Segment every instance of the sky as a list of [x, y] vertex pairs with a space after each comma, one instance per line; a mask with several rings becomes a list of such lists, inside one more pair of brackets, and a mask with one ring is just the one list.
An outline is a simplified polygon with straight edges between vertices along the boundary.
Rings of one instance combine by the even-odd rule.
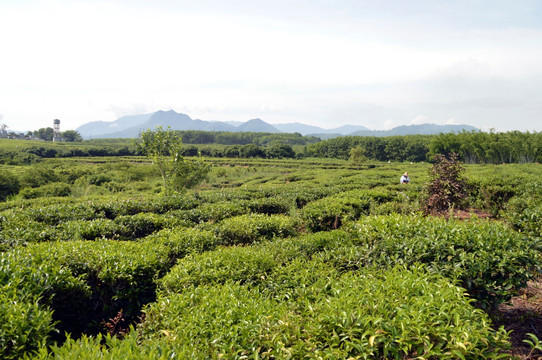
[[139, 0], [0, 0], [0, 122], [12, 130], [24, 131], [53, 126], [53, 119], [60, 119], [62, 131], [76, 128], [91, 121], [113, 121], [122, 116], [149, 113], [160, 110], [175, 110], [194, 119], [243, 122], [257, 117], [273, 125], [297, 122], [329, 129], [349, 124], [382, 131], [396, 126], [426, 123], [472, 125], [484, 131], [542, 131], [542, 1], [533, 0]]

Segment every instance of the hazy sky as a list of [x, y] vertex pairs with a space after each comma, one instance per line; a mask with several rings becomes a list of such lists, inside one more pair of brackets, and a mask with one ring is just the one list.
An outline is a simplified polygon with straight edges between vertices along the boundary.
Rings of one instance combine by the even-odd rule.
[[347, 124], [360, 125], [377, 130], [416, 123], [469, 124], [483, 129], [542, 131], [542, 0], [234, 0], [103, 0], [0, 0], [0, 121], [14, 130], [33, 130], [52, 125], [55, 118], [61, 119], [61, 130], [74, 129], [89, 121], [112, 121], [122, 116], [172, 109], [203, 120], [246, 121], [257, 117], [271, 124], [297, 122], [331, 128]]

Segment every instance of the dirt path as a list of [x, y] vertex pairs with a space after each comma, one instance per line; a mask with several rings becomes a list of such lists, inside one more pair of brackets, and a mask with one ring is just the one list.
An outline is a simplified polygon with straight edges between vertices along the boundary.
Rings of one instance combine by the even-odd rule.
[[542, 351], [537, 350], [530, 355], [531, 349], [529, 345], [522, 341], [529, 338], [528, 333], [536, 335], [539, 340], [542, 341], [542, 276], [540, 276], [537, 281], [530, 282], [527, 288], [523, 289], [521, 293], [510, 301], [510, 303], [501, 305], [498, 309], [492, 316], [497, 326], [504, 326], [507, 331], [511, 331], [510, 335], [511, 339], [512, 347], [511, 353], [519, 359], [531, 359], [542, 360]]

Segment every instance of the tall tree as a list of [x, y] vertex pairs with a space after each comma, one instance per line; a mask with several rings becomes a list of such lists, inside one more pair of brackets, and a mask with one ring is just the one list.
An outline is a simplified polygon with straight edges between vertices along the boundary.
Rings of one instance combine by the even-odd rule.
[[206, 178], [210, 169], [209, 165], [200, 160], [194, 160], [188, 161], [181, 156], [182, 140], [179, 134], [173, 131], [169, 127], [165, 130], [161, 127], [157, 127], [154, 131], [148, 130], [142, 133], [136, 142], [139, 151], [147, 155], [158, 168], [162, 178], [164, 189], [166, 193], [183, 191], [196, 185]]

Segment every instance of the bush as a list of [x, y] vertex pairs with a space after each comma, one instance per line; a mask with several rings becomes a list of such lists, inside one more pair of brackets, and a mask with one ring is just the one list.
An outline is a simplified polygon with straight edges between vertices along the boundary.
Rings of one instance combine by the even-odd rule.
[[175, 264], [177, 259], [180, 259], [190, 254], [196, 254], [213, 250], [220, 245], [220, 241], [214, 232], [192, 228], [166, 228], [143, 239], [141, 241], [149, 244], [149, 247], [159, 244], [166, 247], [169, 253], [168, 257], [171, 265]]
[[161, 288], [169, 292], [179, 292], [186, 288], [200, 285], [219, 284], [231, 281], [255, 285], [267, 282], [267, 278], [274, 272], [296, 259], [311, 259], [314, 255], [326, 250], [352, 243], [352, 237], [342, 230], [317, 233], [294, 238], [280, 239], [270, 242], [264, 242], [249, 246], [234, 246], [201, 253], [194, 253], [178, 262], [160, 282]]
[[448, 157], [439, 154], [435, 155], [436, 162], [431, 170], [431, 180], [425, 191], [426, 195], [422, 202], [422, 209], [427, 214], [440, 214], [444, 213], [450, 209], [455, 208], [460, 209], [463, 205], [468, 193], [467, 188], [467, 182], [462, 177], [463, 167], [460, 165], [457, 154], [453, 153]]
[[248, 206], [251, 212], [270, 215], [277, 214], [283, 214], [287, 215], [289, 213], [292, 203], [286, 199], [278, 197], [264, 197], [266, 198], [255, 199], [248, 202]]
[[5, 201], [8, 196], [16, 194], [19, 190], [20, 186], [18, 178], [10, 172], [3, 170], [0, 174], [0, 201]]
[[[51, 310], [54, 310], [53, 320], [57, 320], [68, 311], [74, 311], [77, 315], [77, 311], [89, 294], [89, 288], [81, 279], [73, 275], [70, 271], [54, 260], [49, 247], [45, 248], [31, 245], [23, 249], [14, 250], [0, 254], [0, 284], [1, 296], [5, 296], [2, 307], [6, 312], [1, 327], [4, 331], [15, 334], [12, 340], [19, 336], [19, 340], [25, 342], [24, 349], [18, 349], [18, 344], [11, 351], [25, 351], [35, 348], [40, 343], [48, 342], [53, 322], [48, 322], [51, 317]], [[27, 333], [37, 337], [24, 339]], [[10, 336], [7, 339], [0, 337], [4, 341], [9, 342]], [[61, 330], [62, 326], [54, 326]]]
[[[410, 270], [401, 267], [385, 270], [370, 268], [356, 274], [345, 274], [339, 278], [327, 269], [311, 262], [296, 264], [302, 279], [296, 296], [285, 296], [293, 288], [286, 285], [278, 290], [276, 297], [269, 297], [268, 292], [230, 282], [220, 285], [189, 288], [180, 293], [164, 295], [146, 309], [146, 319], [140, 328], [143, 339], [176, 339], [169, 343], [192, 353], [194, 358], [206, 358], [220, 354], [225, 358], [249, 355], [261, 358], [302, 358], [307, 357], [336, 359], [359, 358], [433, 358], [446, 359], [469, 358], [494, 358], [508, 347], [505, 329], [493, 330], [488, 315], [472, 307], [471, 302], [463, 294], [463, 290], [437, 274], [429, 274], [421, 269], [414, 268]], [[272, 280], [281, 279], [288, 281], [288, 276], [276, 277]]]
[[54, 182], [35, 188], [25, 188], [19, 193], [22, 198], [27, 199], [42, 197], [65, 197], [71, 195], [71, 186], [68, 184], [60, 182]]
[[352, 190], [311, 202], [304, 207], [302, 211], [302, 217], [308, 230], [315, 232], [318, 231], [325, 231], [338, 228], [346, 221], [359, 219], [362, 214], [367, 215], [371, 212], [371, 208], [377, 204], [389, 201], [392, 197], [391, 193], [378, 190]]
[[0, 352], [2, 355], [2, 359], [20, 359], [26, 354], [36, 350], [42, 346], [47, 345], [49, 341], [49, 335], [54, 329], [52, 317], [52, 311], [39, 304], [36, 297], [28, 296], [23, 296], [8, 284], [0, 287], [0, 302], [2, 305], [0, 308]]
[[206, 222], [217, 222], [230, 217], [245, 214], [247, 214], [249, 210], [245, 204], [241, 201], [236, 202], [230, 201], [217, 201], [219, 202], [207, 203], [203, 203], [197, 208], [185, 211], [181, 211], [175, 214], [174, 214], [182, 219], [191, 221], [195, 223]]
[[[534, 278], [540, 269], [541, 254], [539, 241], [526, 238], [502, 224], [483, 221], [462, 222], [458, 220], [447, 220], [439, 218], [425, 218], [421, 216], [406, 216], [392, 215], [365, 218], [357, 224], [359, 239], [359, 249], [351, 251], [352, 257], [346, 256], [344, 261], [359, 261], [380, 266], [392, 266], [396, 264], [405, 264], [412, 266], [419, 263], [426, 264], [430, 270], [440, 273], [452, 279], [459, 279], [461, 286], [466, 288], [470, 296], [485, 305], [497, 305], [509, 299], [530, 280]], [[347, 253], [340, 256], [329, 255], [337, 261]]]
[[168, 248], [163, 245], [146, 243], [111, 241], [90, 242], [86, 241], [65, 242], [34, 244], [20, 251], [6, 254], [7, 258], [3, 260], [0, 275], [4, 283], [14, 283], [19, 290], [42, 297], [40, 301], [54, 310], [54, 319], [59, 321], [58, 328], [61, 334], [67, 331], [78, 337], [81, 333], [94, 334], [102, 330], [101, 322], [114, 317], [122, 310], [124, 318], [128, 323], [135, 320], [140, 314], [141, 307], [148, 302], [154, 301], [156, 288], [155, 279], [164, 274], [170, 265]]
[[297, 232], [297, 221], [289, 216], [279, 215], [247, 214], [249, 215], [242, 215], [226, 219], [217, 225], [218, 236], [227, 244], [250, 244], [262, 240], [268, 240], [277, 237], [286, 237], [295, 235]]
[[269, 251], [265, 252], [256, 247], [230, 247], [187, 257], [181, 260], [165, 277], [160, 280], [160, 284], [161, 288], [170, 292], [181, 292], [185, 288], [203, 285], [211, 285], [222, 284], [228, 281], [251, 284], [261, 282], [263, 278], [281, 264], [275, 257], [275, 252]]

